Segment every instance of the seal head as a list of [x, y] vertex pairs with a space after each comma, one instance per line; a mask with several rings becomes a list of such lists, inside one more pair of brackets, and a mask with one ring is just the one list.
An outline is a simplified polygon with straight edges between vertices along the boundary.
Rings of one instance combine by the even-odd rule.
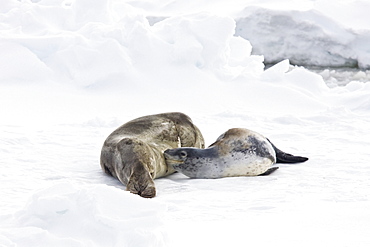
[[176, 170], [191, 178], [215, 178], [219, 176], [218, 166], [217, 162], [219, 159], [218, 151], [214, 148], [201, 149], [193, 148], [177, 148], [175, 149], [169, 149], [164, 152], [164, 156], [166, 160], [167, 165], [172, 166]]

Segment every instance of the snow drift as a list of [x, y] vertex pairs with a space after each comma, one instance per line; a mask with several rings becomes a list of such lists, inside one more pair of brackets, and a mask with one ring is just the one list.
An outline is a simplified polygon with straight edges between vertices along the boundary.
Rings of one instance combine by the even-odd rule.
[[230, 16], [236, 21], [236, 36], [240, 36], [250, 41], [253, 47], [253, 54], [265, 56], [265, 62], [273, 64], [288, 58], [293, 64], [313, 66], [332, 67], [354, 67], [364, 69], [370, 69], [370, 53], [368, 44], [370, 40], [370, 19], [366, 12], [370, 5], [367, 1], [360, 0], [350, 1], [341, 0], [334, 3], [330, 0], [313, 1], [309, 0], [289, 1], [281, 0], [275, 1], [233, 0], [226, 4], [221, 1], [214, 1], [210, 3], [206, 1], [199, 2], [175, 0], [161, 1], [156, 4], [151, 4], [150, 1], [143, 0], [130, 3], [146, 12], [153, 23], [173, 15], [205, 11]]
[[313, 66], [334, 67], [357, 67], [365, 69], [370, 68], [370, 50], [368, 45], [370, 42], [370, 30], [353, 30], [344, 27], [334, 20], [315, 10], [300, 11], [276, 10], [248, 7], [241, 12], [236, 20], [237, 25], [236, 34], [248, 40], [252, 43], [255, 54], [263, 54], [267, 63], [275, 63], [285, 58], [289, 58], [293, 64]]

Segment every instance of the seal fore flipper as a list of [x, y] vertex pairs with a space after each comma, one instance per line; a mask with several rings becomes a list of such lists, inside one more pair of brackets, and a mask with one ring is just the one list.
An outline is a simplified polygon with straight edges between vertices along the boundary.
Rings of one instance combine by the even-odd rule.
[[277, 148], [269, 139], [267, 139], [271, 144], [275, 151], [276, 155], [276, 163], [299, 163], [307, 161], [310, 158], [300, 156], [296, 156], [288, 153], [286, 153]]
[[265, 176], [269, 175], [278, 169], [280, 167], [273, 167], [271, 168], [270, 168], [265, 172], [257, 176]]

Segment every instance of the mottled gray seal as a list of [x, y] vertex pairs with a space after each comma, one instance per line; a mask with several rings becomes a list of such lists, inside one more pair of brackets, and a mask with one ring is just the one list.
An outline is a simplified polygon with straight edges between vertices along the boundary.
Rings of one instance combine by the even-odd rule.
[[307, 158], [293, 155], [285, 153], [278, 149], [265, 137], [257, 133], [247, 129], [237, 128], [233, 128], [222, 134], [208, 149], [186, 148], [179, 148], [166, 150], [164, 154], [167, 164], [176, 170], [191, 178], [215, 178], [239, 176], [246, 176], [267, 175], [276, 170], [278, 167], [271, 167], [275, 162], [290, 163], [303, 162], [309, 159]]
[[180, 113], [165, 113], [163, 114], [151, 115], [138, 118], [131, 121], [121, 126], [110, 134], [105, 141], [102, 148], [100, 162], [102, 170], [106, 173], [116, 178], [123, 183], [128, 191], [141, 196], [150, 198], [156, 195], [155, 185], [153, 179], [165, 176], [176, 171], [171, 166], [167, 166], [163, 154], [164, 150], [182, 147], [187, 147], [204, 148], [204, 140], [202, 135], [198, 128], [193, 124], [191, 119], [187, 115]]

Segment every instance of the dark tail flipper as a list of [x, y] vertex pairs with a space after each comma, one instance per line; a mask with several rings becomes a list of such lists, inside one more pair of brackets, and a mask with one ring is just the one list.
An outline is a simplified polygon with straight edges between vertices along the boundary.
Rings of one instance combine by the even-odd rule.
[[274, 149], [276, 154], [276, 163], [299, 163], [307, 161], [308, 159], [307, 157], [295, 156], [291, 154], [286, 153], [277, 148], [271, 141], [267, 139], [270, 142]]

